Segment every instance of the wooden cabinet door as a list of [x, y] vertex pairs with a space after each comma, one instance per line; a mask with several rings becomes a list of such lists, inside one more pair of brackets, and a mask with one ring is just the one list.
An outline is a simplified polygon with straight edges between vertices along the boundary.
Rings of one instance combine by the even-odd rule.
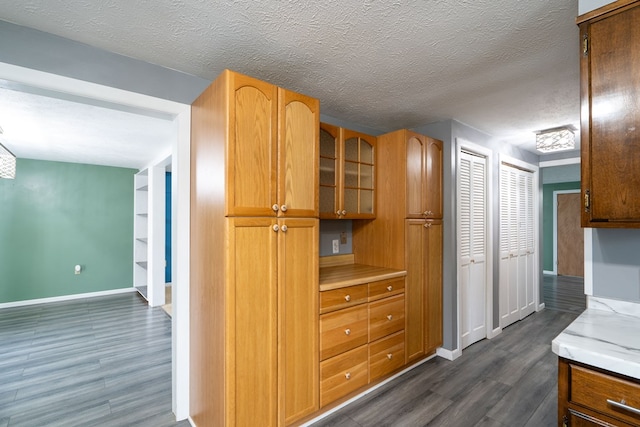
[[372, 136], [343, 128], [341, 184], [342, 193], [339, 202], [340, 218], [349, 219], [375, 219], [375, 144], [376, 138]]
[[424, 200], [427, 192], [426, 171], [426, 167], [425, 163], [427, 155], [427, 139], [422, 135], [407, 131], [406, 146], [407, 187], [406, 192], [406, 218], [423, 218], [426, 212]]
[[425, 172], [426, 186], [424, 196], [425, 201], [424, 206], [427, 213], [426, 218], [443, 218], [443, 201], [442, 197], [443, 187], [442, 183], [443, 177], [443, 145], [442, 141], [426, 137], [427, 144], [426, 149]]
[[419, 358], [425, 354], [426, 348], [425, 338], [427, 334], [425, 321], [426, 315], [426, 294], [425, 290], [426, 274], [426, 259], [429, 251], [426, 246], [424, 220], [411, 219], [405, 221], [406, 250], [405, 250], [407, 274], [405, 284], [405, 317], [406, 321], [405, 328], [406, 349], [405, 351], [407, 363]]
[[[227, 223], [229, 228], [227, 286], [228, 297], [226, 311], [226, 341], [228, 345], [225, 354], [221, 355], [226, 361], [226, 395], [227, 425], [242, 426], [275, 426], [277, 422], [278, 390], [278, 351], [277, 294], [277, 234], [272, 227], [277, 224], [275, 218], [229, 218]], [[223, 309], [214, 305], [210, 310]], [[224, 353], [224, 348], [216, 350]]]
[[581, 41], [585, 40], [587, 50], [581, 53], [581, 79], [582, 113], [581, 121], [582, 193], [584, 206], [582, 220], [582, 227], [640, 227], [640, 127], [640, 55], [640, 6], [630, 7], [609, 16], [597, 17], [594, 21], [581, 24]]
[[406, 135], [407, 167], [406, 218], [442, 218], [442, 181], [443, 177], [442, 160], [442, 141], [427, 137], [407, 130]]
[[226, 212], [227, 216], [276, 216], [273, 206], [277, 203], [276, 159], [277, 149], [277, 86], [246, 76], [229, 72], [229, 123], [228, 123]]
[[277, 216], [298, 217], [318, 217], [318, 186], [319, 128], [319, 101], [313, 98], [283, 89], [278, 89], [279, 142], [278, 147], [278, 195], [277, 202], [280, 206]]
[[426, 288], [425, 292], [426, 300], [426, 331], [425, 344], [427, 353], [431, 352], [442, 345], [443, 339], [443, 334], [442, 329], [443, 325], [442, 290], [442, 276], [443, 260], [442, 256], [443, 248], [442, 220], [425, 221], [425, 246], [427, 251], [426, 262]]
[[[279, 230], [278, 234], [279, 320], [279, 359], [280, 425], [288, 425], [301, 418], [316, 411], [319, 407], [319, 372], [318, 279], [319, 223], [317, 219], [282, 219], [278, 221]], [[262, 396], [255, 394], [254, 399], [261, 400]]]
[[319, 217], [325, 219], [337, 219], [340, 215], [340, 201], [342, 196], [341, 163], [341, 128], [323, 123], [322, 123], [320, 125], [320, 162]]

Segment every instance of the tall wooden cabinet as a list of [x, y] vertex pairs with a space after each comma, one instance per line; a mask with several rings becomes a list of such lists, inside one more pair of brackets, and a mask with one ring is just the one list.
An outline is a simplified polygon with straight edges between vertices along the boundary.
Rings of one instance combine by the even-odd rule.
[[619, 0], [581, 16], [577, 20], [580, 27], [581, 47], [581, 174], [583, 203], [582, 227], [621, 227], [640, 228], [640, 176], [637, 172], [640, 168], [640, 71], [640, 1]]
[[378, 136], [376, 148], [379, 158], [385, 160], [378, 163], [377, 216], [374, 222], [353, 222], [353, 245], [356, 262], [398, 269], [407, 271], [405, 290], [405, 311], [406, 363], [412, 362], [432, 353], [442, 344], [442, 142], [407, 130], [401, 130]]
[[319, 408], [318, 337], [318, 147], [319, 101], [228, 70], [223, 72], [192, 105], [191, 283], [190, 338], [191, 367], [190, 414], [197, 426], [284, 426], [315, 411]]

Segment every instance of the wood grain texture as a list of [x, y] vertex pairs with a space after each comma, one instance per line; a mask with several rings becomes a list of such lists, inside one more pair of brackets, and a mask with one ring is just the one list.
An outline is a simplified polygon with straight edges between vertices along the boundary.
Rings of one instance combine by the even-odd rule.
[[287, 218], [279, 220], [281, 231], [286, 224], [288, 230], [278, 233], [278, 320], [279, 326], [278, 347], [279, 359], [278, 363], [279, 385], [279, 425], [287, 425], [319, 409], [319, 354], [318, 281], [319, 220], [310, 218], [296, 219]]
[[318, 191], [309, 191], [309, 188], [317, 189], [319, 185], [319, 100], [310, 97], [280, 88], [278, 88], [278, 188], [277, 203], [286, 206], [286, 211], [279, 210], [278, 216], [295, 217], [318, 217]]
[[558, 275], [565, 275], [579, 277], [584, 277], [584, 233], [580, 225], [580, 213], [582, 206], [582, 199], [579, 193], [557, 194], [557, 271]]
[[425, 337], [426, 352], [430, 353], [442, 345], [443, 335], [443, 313], [442, 288], [443, 284], [442, 277], [443, 259], [442, 261], [443, 231], [442, 220], [427, 220], [424, 225], [428, 225], [425, 237], [427, 241], [426, 245], [427, 249], [427, 258], [424, 260], [426, 264], [426, 308], [425, 312], [426, 316], [426, 339]]
[[384, 298], [404, 293], [405, 283], [404, 277], [397, 279], [392, 279], [384, 280], [380, 281], [370, 282], [368, 288], [368, 293], [369, 295], [368, 300], [369, 302], [378, 300]]
[[375, 341], [383, 337], [404, 329], [405, 317], [405, 301], [404, 294], [394, 296], [369, 303], [369, 342]]
[[189, 427], [189, 421], [176, 422], [171, 401], [171, 319], [158, 307], [152, 309], [140, 295], [132, 293], [2, 309], [0, 313], [0, 370], [2, 374], [0, 382], [0, 426], [127, 426], [131, 425], [167, 427], [176, 426]]
[[321, 381], [321, 407], [367, 384], [368, 380], [368, 347], [364, 345], [324, 361], [320, 363]]
[[320, 291], [325, 291], [376, 281], [401, 277], [406, 275], [405, 271], [371, 265], [355, 264], [330, 267], [320, 268], [320, 280], [319, 278]]
[[320, 359], [324, 360], [367, 343], [368, 341], [368, 308], [366, 303], [361, 305], [326, 314], [320, 315]]
[[363, 284], [361, 285], [349, 286], [327, 291], [320, 292], [320, 314], [327, 313], [367, 302], [368, 298], [368, 284]]
[[404, 351], [405, 343], [404, 330], [380, 339], [369, 344], [369, 371], [370, 381], [374, 381], [391, 373], [404, 365], [405, 357]]
[[583, 215], [582, 225], [590, 227], [618, 227], [635, 228], [640, 227], [640, 179], [636, 172], [640, 166], [640, 128], [636, 127], [640, 114], [640, 105], [637, 101], [640, 95], [640, 4], [635, 2], [627, 7], [619, 7], [615, 12], [581, 24], [581, 37], [588, 39], [588, 54], [581, 56], [582, 125], [589, 125], [582, 130], [583, 141], [582, 150], [582, 182], [583, 196], [589, 191], [590, 205]]

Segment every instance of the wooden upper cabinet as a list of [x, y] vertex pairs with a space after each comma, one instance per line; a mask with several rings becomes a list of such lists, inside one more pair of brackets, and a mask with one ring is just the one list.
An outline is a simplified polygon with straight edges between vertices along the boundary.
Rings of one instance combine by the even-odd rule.
[[227, 71], [229, 96], [228, 115], [228, 146], [226, 208], [226, 216], [287, 216], [310, 217], [317, 216], [318, 208], [317, 191], [318, 184], [317, 171], [319, 111], [319, 102], [312, 98], [279, 88], [271, 84], [243, 75]]
[[617, 227], [640, 228], [640, 121], [640, 3], [626, 0], [616, 2], [579, 17], [581, 44], [581, 119], [582, 227]]
[[320, 155], [321, 171], [320, 194], [320, 217], [328, 219], [375, 219], [375, 137], [358, 132], [329, 125], [323, 123], [320, 127], [320, 141], [321, 146]]
[[406, 218], [442, 218], [442, 142], [410, 131], [406, 131], [407, 177]]

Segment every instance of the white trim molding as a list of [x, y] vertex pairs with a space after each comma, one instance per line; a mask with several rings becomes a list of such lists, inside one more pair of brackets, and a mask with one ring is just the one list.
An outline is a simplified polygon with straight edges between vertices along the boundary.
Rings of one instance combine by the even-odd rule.
[[82, 299], [113, 295], [133, 292], [137, 292], [137, 289], [133, 287], [129, 287], [125, 288], [94, 292], [59, 296], [19, 301], [4, 303], [0, 303], [0, 309], [33, 305]]
[[436, 355], [443, 358], [448, 360], [451, 361], [455, 360], [461, 356], [462, 356], [462, 352], [459, 348], [452, 350], [445, 349], [440, 347], [436, 351]]

